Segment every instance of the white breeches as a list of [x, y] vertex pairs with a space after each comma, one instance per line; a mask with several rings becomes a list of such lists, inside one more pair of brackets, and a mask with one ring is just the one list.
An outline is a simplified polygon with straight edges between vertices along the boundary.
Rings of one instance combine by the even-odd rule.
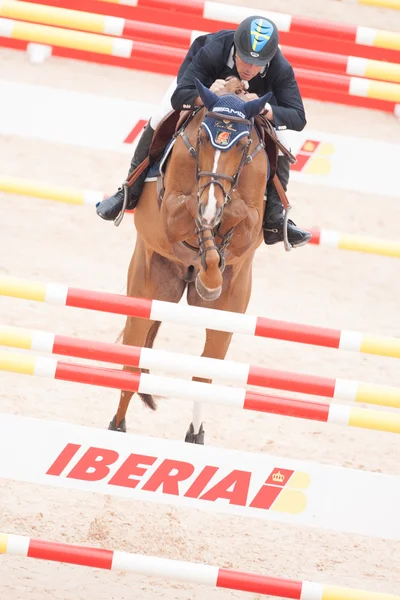
[[157, 109], [150, 119], [150, 124], [153, 130], [155, 130], [164, 117], [172, 110], [171, 101], [170, 101], [173, 93], [177, 85], [177, 80], [174, 78], [163, 97], [162, 101]]

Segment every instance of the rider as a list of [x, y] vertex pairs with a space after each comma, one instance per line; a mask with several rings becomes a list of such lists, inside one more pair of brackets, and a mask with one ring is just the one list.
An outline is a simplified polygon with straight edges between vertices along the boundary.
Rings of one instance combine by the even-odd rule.
[[[265, 104], [264, 116], [274, 124], [279, 139], [279, 131], [290, 130], [302, 131], [306, 124], [304, 107], [292, 67], [278, 47], [279, 35], [276, 25], [270, 20], [260, 16], [250, 16], [240, 23], [236, 31], [225, 30], [195, 38], [178, 72], [177, 84], [173, 84], [173, 92], [164, 114], [168, 113], [171, 107], [178, 111], [191, 109], [202, 104], [195, 85], [196, 77], [216, 94], [224, 88], [224, 80], [229, 76], [234, 76], [249, 83], [248, 92], [256, 96], [261, 96], [270, 91], [274, 94], [269, 103]], [[265, 244], [274, 244], [283, 240], [283, 227], [284, 219], [282, 203], [271, 181], [267, 186], [267, 200], [263, 223]], [[158, 123], [154, 122], [152, 117], [144, 130], [132, 159], [128, 176], [148, 155], [154, 131]], [[120, 188], [115, 194], [102, 201], [97, 207], [97, 212], [103, 219], [114, 220], [123, 208], [124, 190]], [[310, 233], [299, 228], [289, 219], [288, 224], [288, 239], [292, 246], [297, 247], [306, 244], [311, 237]], [[147, 173], [146, 169], [128, 190], [128, 210], [135, 207], [141, 192]], [[290, 171], [289, 159], [284, 156], [278, 156], [277, 175], [284, 189], [287, 189]]]

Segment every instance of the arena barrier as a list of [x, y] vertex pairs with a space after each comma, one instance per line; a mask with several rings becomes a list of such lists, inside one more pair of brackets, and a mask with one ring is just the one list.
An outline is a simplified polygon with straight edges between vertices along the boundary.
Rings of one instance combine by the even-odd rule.
[[349, 330], [342, 330], [271, 319], [262, 317], [207, 308], [196, 307], [164, 301], [130, 297], [117, 294], [80, 289], [57, 284], [49, 284], [0, 275], [0, 295], [66, 306], [70, 306], [172, 323], [176, 323], [235, 333], [239, 333], [287, 341], [396, 358], [400, 358], [400, 339], [392, 337], [367, 334]]
[[[385, 31], [368, 28], [358, 28], [338, 23], [314, 21], [309, 19], [294, 17], [295, 21], [304, 23], [303, 32], [293, 31], [280, 30], [280, 37], [281, 43], [294, 47], [337, 53], [339, 37], [342, 54], [356, 56], [395, 63], [400, 63], [400, 48], [398, 44], [399, 33], [395, 32]], [[163, 2], [152, 2], [152, 6], [143, 6], [141, 2], [132, 7], [125, 4], [104, 2], [103, 0], [56, 0], [58, 7], [117, 17], [132, 20], [136, 20], [163, 26], [167, 25], [187, 29], [201, 30], [210, 32], [222, 29], [231, 29], [235, 26], [230, 16], [237, 14], [236, 23], [247, 16], [260, 13], [258, 8], [232, 7], [214, 3], [223, 12], [219, 21], [212, 18], [203, 18], [197, 14], [178, 10], [168, 10], [168, 5]], [[265, 16], [269, 16], [277, 21], [292, 19], [291, 15], [261, 11]], [[40, 4], [54, 6], [55, 0], [42, 0]], [[368, 44], [357, 43], [355, 39], [364, 37], [368, 40]], [[311, 27], [314, 22], [322, 33], [318, 33]], [[196, 5], [188, 3], [189, 11]], [[30, 3], [36, 0], [26, 0]], [[325, 35], [327, 29], [330, 35]]]
[[[136, 21], [87, 12], [21, 1], [9, 0], [2, 0], [0, 7], [0, 16], [8, 18], [84, 31], [121, 37], [154, 43], [154, 26], [153, 22]], [[197, 36], [195, 31], [190, 31], [176, 27], [164, 25], [165, 26], [157, 26], [157, 40], [160, 45], [167, 45], [188, 49], [193, 39]], [[198, 35], [205, 33], [199, 31]]]
[[[114, 37], [92, 33], [82, 32], [74, 30], [2, 18], [0, 22], [0, 34], [3, 38], [43, 44], [93, 53], [103, 54], [121, 58], [138, 57], [143, 51], [143, 47], [134, 44], [133, 40], [119, 37]], [[185, 55], [184, 50], [166, 47], [162, 47], [162, 51], [165, 61], [175, 60], [176, 64], [182, 62]], [[153, 55], [157, 46], [149, 44], [153, 49]], [[160, 54], [160, 48], [157, 53]]]
[[378, 473], [274, 456], [267, 453], [253, 453], [128, 434], [123, 435], [102, 429], [0, 414], [0, 455], [8, 458], [0, 462], [0, 478], [126, 498], [130, 501], [154, 502], [182, 508], [189, 508], [288, 524], [400, 541], [400, 521], [397, 514], [400, 501], [399, 476]]
[[[44, 59], [57, 48], [64, 55], [75, 58], [145, 70], [153, 70], [157, 72], [175, 75], [186, 54], [185, 49], [157, 45], [123, 38], [83, 32], [51, 26], [0, 18], [0, 41], [2, 46], [26, 50], [39, 62]], [[400, 103], [400, 84], [378, 81], [357, 77], [327, 73], [301, 68], [295, 68], [295, 72], [301, 91], [310, 89], [314, 90], [312, 97], [318, 97], [321, 89], [325, 94], [332, 91], [343, 97], [357, 97], [357, 106], [378, 109], [394, 113]], [[35, 47], [31, 44], [41, 44], [34, 55]], [[142, 56], [145, 60], [141, 61]]]
[[339, 378], [332, 378], [275, 370], [264, 367], [224, 360], [215, 359], [135, 346], [121, 345], [71, 337], [45, 332], [5, 326], [0, 326], [0, 346], [4, 346], [106, 362], [140, 368], [166, 371], [175, 375], [193, 376], [210, 379], [217, 379], [241, 387], [249, 385], [320, 396], [340, 400], [352, 401], [396, 408], [400, 408], [400, 388], [365, 383]]
[[[174, 0], [170, 1], [162, 0], [157, 1], [151, 0], [128, 0], [124, 2], [118, 2], [113, 4], [125, 5], [125, 15], [135, 14], [135, 8], [140, 9], [161, 10], [170, 16], [163, 22], [168, 25], [178, 14], [194, 18], [201, 23], [203, 19], [218, 22], [223, 29], [227, 23], [237, 24], [246, 17], [257, 14], [273, 19], [281, 33], [294, 33], [325, 38], [333, 38], [336, 43], [338, 39], [356, 44], [361, 46], [376, 47], [400, 50], [400, 33], [396, 32], [369, 28], [365, 27], [295, 16], [288, 14], [263, 10], [256, 8], [225, 4], [208, 0]], [[104, 14], [111, 13], [113, 3], [104, 0], [96, 3]], [[79, 0], [81, 11], [96, 12], [86, 0]], [[65, 7], [73, 3], [66, 0], [62, 0], [57, 5]], [[52, 0], [45, 0], [42, 4], [52, 3]]]
[[400, 85], [396, 83], [391, 83], [380, 81], [376, 81], [359, 77], [350, 77], [346, 75], [340, 75], [321, 72], [307, 69], [295, 68], [295, 72], [296, 78], [301, 89], [303, 84], [307, 87], [322, 88], [327, 92], [331, 91], [350, 96], [355, 96], [359, 98], [366, 98], [389, 102], [387, 109], [391, 112], [391, 103], [400, 103]]
[[219, 588], [242, 591], [282, 598], [298, 600], [345, 600], [358, 597], [364, 600], [400, 600], [400, 596], [385, 594], [379, 594], [362, 590], [356, 590], [306, 581], [292, 580], [206, 565], [131, 553], [43, 540], [20, 535], [0, 533], [0, 553], [31, 558], [115, 571], [132, 572], [136, 574]]
[[172, 397], [190, 401], [228, 406], [249, 410], [341, 425], [400, 434], [400, 414], [383, 411], [375, 411], [343, 405], [269, 395], [265, 393], [249, 391], [243, 388], [236, 388], [160, 376], [145, 373], [124, 371], [100, 367], [94, 367], [62, 361], [51, 358], [44, 358], [8, 352], [0, 352], [0, 370], [3, 371], [104, 387], [165, 397]]
[[[154, 33], [155, 25], [151, 23], [121, 19], [79, 11], [55, 7], [48, 7], [23, 1], [3, 0], [0, 6], [0, 16], [48, 25], [70, 28], [94, 33], [120, 36], [138, 41], [150, 43], [154, 42]], [[294, 67], [323, 71], [345, 75], [364, 77], [396, 83], [400, 83], [400, 65], [392, 63], [366, 59], [354, 56], [349, 56], [287, 46], [281, 46], [283, 53]], [[168, 45], [188, 49], [193, 40], [200, 35], [207, 34], [203, 31], [193, 30], [187, 30], [176, 27], [159, 25], [157, 29], [157, 39], [159, 45]], [[162, 61], [162, 51], [160, 57]]]
[[[66, 29], [0, 18], [0, 46], [27, 51], [32, 62], [41, 63], [51, 55], [171, 75], [175, 75], [185, 55], [184, 48], [154, 45], [143, 40], [143, 32], [136, 40]], [[397, 115], [399, 110], [400, 87], [398, 83], [374, 81], [373, 77], [379, 74], [391, 80], [398, 79], [397, 63], [400, 63], [400, 51], [389, 50], [395, 54], [384, 63], [364, 61], [359, 55], [338, 57], [335, 53], [329, 61], [329, 55], [320, 52], [322, 38], [318, 37], [318, 44], [311, 50], [318, 50], [317, 56], [310, 56], [310, 50], [297, 53], [296, 48], [303, 46], [299, 40], [286, 40], [292, 47], [290, 52], [301, 91], [304, 97], [386, 111]], [[84, 7], [79, 5], [80, 13], [84, 16], [82, 26], [91, 29], [106, 29], [110, 32], [123, 30], [121, 19], [111, 16], [94, 15], [95, 23], [90, 22], [90, 13], [81, 12]], [[25, 14], [32, 20], [35, 4], [28, 2], [6, 1], [4, 12], [21, 17]], [[144, 19], [153, 24], [154, 13], [160, 12], [165, 15], [161, 22], [162, 34], [171, 42], [173, 35], [181, 40], [183, 34], [171, 34], [165, 24], [170, 22], [169, 12], [155, 10], [149, 15], [138, 15], [139, 21]], [[330, 62], [335, 65], [334, 74], [308, 69], [310, 62], [319, 69]], [[368, 79], [336, 74], [338, 68], [340, 73], [344, 68], [358, 75], [368, 72], [373, 79]], [[72, 27], [73, 17], [62, 13], [60, 21]], [[220, 29], [224, 23], [205, 20], [203, 30], [213, 30], [211, 24], [216, 22]], [[199, 34], [200, 23], [196, 22], [190, 36]], [[180, 25], [187, 28], [190, 23], [175, 23], [177, 13], [173, 12], [173, 25]], [[325, 45], [328, 37], [324, 37], [323, 50], [338, 50]], [[375, 59], [385, 60], [389, 57], [374, 56]], [[39, 12], [44, 15], [46, 8], [42, 6]], [[341, 52], [346, 51], [342, 43]], [[52, 13], [54, 19], [59, 13]], [[15, 5], [23, 5], [20, 10]], [[183, 12], [183, 17], [191, 16]], [[64, 9], [56, 7], [55, 11]], [[188, 33], [183, 32], [187, 39]], [[134, 30], [140, 29], [135, 25]], [[141, 29], [146, 30], [146, 25]]]
[[[165, 60], [160, 60], [160, 48], [152, 44], [146, 44], [146, 42], [138, 42], [134, 44], [132, 40], [126, 40], [122, 38], [111, 38], [97, 34], [84, 33], [73, 30], [66, 30], [67, 34], [63, 39], [59, 38], [60, 45], [50, 43], [51, 36], [61, 36], [57, 28], [49, 28], [54, 30], [51, 34], [40, 42], [33, 42], [32, 38], [40, 39], [42, 33], [36, 30], [34, 36], [24, 33], [24, 40], [14, 38], [8, 22], [4, 28], [4, 19], [0, 20], [0, 46], [12, 49], [26, 51], [31, 61], [35, 64], [41, 64], [48, 58], [52, 56], [120, 67], [176, 76], [179, 67], [186, 53], [182, 50], [166, 46], [162, 47]], [[382, 110], [394, 111], [396, 106], [390, 107], [385, 101], [367, 99], [367, 102], [378, 103], [378, 108], [382, 105]], [[104, 52], [85, 50], [77, 48], [78, 45], [86, 45], [92, 47], [102, 48]], [[117, 41], [114, 46], [112, 40], [128, 41], [129, 45], [119, 46]], [[95, 36], [106, 39], [88, 39], [87, 36]], [[122, 52], [127, 54], [129, 49], [131, 56], [121, 56]], [[75, 33], [82, 34], [75, 41]]]
[[335, 74], [369, 78], [389, 82], [400, 83], [400, 65], [393, 63], [363, 58], [355, 56], [348, 56], [320, 51], [281, 45], [282, 51], [293, 67], [321, 71]]

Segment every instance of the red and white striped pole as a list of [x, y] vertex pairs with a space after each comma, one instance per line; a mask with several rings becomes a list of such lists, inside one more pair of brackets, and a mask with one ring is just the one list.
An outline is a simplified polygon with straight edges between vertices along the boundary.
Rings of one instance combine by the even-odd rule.
[[25, 329], [9, 327], [0, 325], [0, 345], [34, 351], [87, 359], [152, 370], [163, 370], [175, 375], [194, 376], [212, 380], [217, 379], [242, 387], [250, 385], [326, 397], [335, 399], [373, 404], [395, 408], [400, 408], [400, 388], [365, 383], [339, 378], [332, 378], [270, 369], [260, 366], [141, 347], [114, 344], [65, 336], [41, 331], [32, 331]]
[[351, 42], [361, 45], [400, 49], [400, 33], [372, 28], [303, 17], [251, 7], [233, 5], [207, 0], [120, 0], [117, 4], [126, 5], [140, 9], [161, 10], [165, 11], [172, 15], [179, 13], [202, 19], [238, 24], [244, 19], [252, 15], [259, 15], [273, 20], [280, 31], [332, 38], [336, 40]]
[[298, 580], [292, 580], [213, 566], [131, 553], [42, 540], [14, 534], [0, 533], [0, 554], [5, 554], [115, 571], [133, 572], [139, 575], [157, 577], [194, 584], [261, 594], [293, 600], [347, 600], [351, 598], [361, 598], [365, 600], [400, 600], [400, 596], [357, 590]]
[[[154, 44], [154, 23], [126, 19], [52, 6], [45, 7], [40, 4], [35, 4], [23, 1], [3, 0], [0, 4], [0, 16], [15, 19], [59, 27], [72, 28], [93, 33], [117, 36]], [[394, 82], [400, 82], [400, 65], [393, 63], [367, 59], [356, 56], [347, 56], [336, 53], [330, 53], [287, 45], [283, 45], [281, 48], [286, 57], [294, 67], [303, 68]], [[204, 31], [191, 30], [173, 26], [158, 24], [157, 29], [157, 37], [158, 47], [167, 45], [187, 49], [195, 38], [208, 32]]]
[[[161, 35], [163, 35], [162, 28], [166, 25], [178, 27], [182, 29], [195, 29], [209, 32], [233, 28], [244, 18], [259, 13], [274, 20], [280, 30], [282, 43], [297, 47], [309, 48], [337, 53], [338, 40], [340, 40], [342, 54], [360, 56], [370, 59], [399, 63], [400, 48], [398, 32], [381, 30], [316, 20], [252, 8], [234, 6], [215, 2], [191, 1], [187, 3], [160, 2], [151, 0], [123, 0], [119, 2], [107, 0], [57, 0], [57, 7], [90, 13], [108, 18], [108, 26], [115, 32], [120, 25], [110, 20], [111, 17], [123, 20], [134, 20], [152, 24], [156, 28], [161, 26]], [[53, 10], [54, 0], [41, 0], [40, 5]], [[37, 0], [26, 0], [30, 4], [37, 4]]]
[[400, 414], [362, 409], [344, 405], [276, 396], [243, 389], [159, 376], [145, 373], [134, 373], [107, 368], [95, 367], [61, 361], [51, 358], [43, 358], [7, 352], [0, 352], [0, 370], [16, 373], [86, 384], [166, 397], [173, 397], [196, 402], [224, 405], [261, 412], [361, 428], [400, 434]]
[[[132, 6], [138, 9], [163, 10], [172, 15], [179, 13], [203, 19], [237, 24], [249, 16], [257, 14], [273, 20], [281, 32], [289, 32], [315, 36], [328, 37], [337, 40], [351, 42], [361, 45], [400, 49], [400, 33], [372, 28], [303, 17], [251, 7], [233, 5], [207, 0], [121, 0], [115, 4]], [[83, 1], [82, 10], [85, 10]]]
[[338, 349], [391, 357], [400, 358], [400, 339], [391, 337], [366, 334], [357, 331], [335, 329], [271, 319], [263, 317], [206, 308], [189, 306], [163, 301], [131, 297], [70, 287], [63, 285], [49, 284], [0, 275], [0, 295], [81, 308], [148, 319], [208, 328], [220, 331], [224, 331]]

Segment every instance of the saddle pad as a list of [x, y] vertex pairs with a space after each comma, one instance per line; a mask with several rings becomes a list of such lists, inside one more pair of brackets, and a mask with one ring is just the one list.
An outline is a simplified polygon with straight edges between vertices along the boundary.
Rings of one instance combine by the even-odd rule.
[[158, 161], [151, 165], [147, 176], [145, 181], [153, 181], [157, 179], [161, 175], [165, 175], [165, 171], [169, 156], [176, 141], [176, 138], [172, 138], [166, 147], [162, 156]]

